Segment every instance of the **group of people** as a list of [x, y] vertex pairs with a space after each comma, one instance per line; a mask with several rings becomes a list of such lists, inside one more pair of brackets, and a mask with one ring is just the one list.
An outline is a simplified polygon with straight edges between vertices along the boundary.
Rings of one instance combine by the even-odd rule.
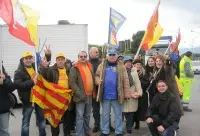
[[[112, 130], [118, 136], [123, 136], [123, 121], [126, 121], [126, 136], [134, 135], [133, 128], [140, 129], [140, 121], [146, 121], [152, 136], [174, 136], [175, 131], [179, 128], [179, 122], [184, 111], [192, 111], [188, 106], [191, 94], [191, 88], [192, 80], [194, 76], [192, 70], [191, 62], [192, 52], [186, 52], [178, 65], [172, 61], [169, 57], [157, 54], [148, 58], [145, 66], [141, 58], [134, 59], [130, 56], [126, 56], [118, 55], [115, 50], [108, 50], [105, 62], [99, 58], [99, 53], [98, 48], [92, 47], [89, 51], [89, 55], [84, 51], [78, 52], [78, 61], [73, 63], [62, 53], [57, 53], [56, 58], [56, 63], [50, 67], [51, 51], [49, 48], [45, 50], [45, 56], [42, 60], [39, 67], [38, 72], [49, 82], [57, 84], [65, 88], [72, 90], [72, 99], [67, 110], [62, 118], [64, 136], [71, 136], [71, 129], [75, 129], [76, 136], [91, 136], [100, 130], [102, 136], [108, 136]], [[43, 110], [36, 104], [33, 105], [30, 101], [31, 94], [31, 90], [37, 82], [37, 76], [34, 64], [33, 55], [29, 52], [24, 52], [14, 76], [14, 81], [11, 80], [4, 68], [0, 75], [0, 136], [9, 136], [8, 125], [9, 127], [9, 117], [13, 104], [13, 100], [11, 96], [12, 92], [16, 89], [23, 104], [21, 134], [21, 136], [29, 136], [29, 126], [32, 113], [35, 111], [37, 124], [39, 132], [39, 136], [46, 136], [45, 126], [47, 121], [44, 116]], [[52, 136], [59, 136], [59, 125], [55, 128], [51, 125], [51, 130]], [[185, 90], [180, 90], [177, 84], [175, 73], [179, 73], [177, 76], [183, 84]], [[94, 122], [94, 126], [93, 131], [90, 127], [90, 118], [91, 112], [93, 112]], [[111, 106], [114, 114], [114, 129], [111, 124]], [[102, 113], [99, 112], [102, 107]], [[183, 91], [183, 95], [179, 92]]]

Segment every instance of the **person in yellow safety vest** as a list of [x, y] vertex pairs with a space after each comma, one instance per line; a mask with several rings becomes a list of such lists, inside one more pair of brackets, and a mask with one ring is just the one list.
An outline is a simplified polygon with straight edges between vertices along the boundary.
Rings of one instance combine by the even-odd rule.
[[192, 82], [193, 84], [194, 76], [192, 64], [192, 53], [191, 51], [187, 51], [184, 55], [184, 56], [181, 60], [179, 65], [180, 67], [180, 81], [182, 84], [184, 89], [183, 92], [183, 110], [187, 112], [192, 112], [192, 108], [191, 110], [189, 107], [188, 108], [191, 96]]

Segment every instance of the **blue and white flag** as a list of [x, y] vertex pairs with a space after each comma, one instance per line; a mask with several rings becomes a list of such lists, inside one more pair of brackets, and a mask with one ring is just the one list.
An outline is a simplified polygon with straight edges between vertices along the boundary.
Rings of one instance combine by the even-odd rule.
[[111, 8], [110, 7], [110, 12], [109, 27], [108, 41], [108, 45], [117, 45], [117, 40], [116, 36], [118, 31], [126, 19], [125, 17], [115, 10]]

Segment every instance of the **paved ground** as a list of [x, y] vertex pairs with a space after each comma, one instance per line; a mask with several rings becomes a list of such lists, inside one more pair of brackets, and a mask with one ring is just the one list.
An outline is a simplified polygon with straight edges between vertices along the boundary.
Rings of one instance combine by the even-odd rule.
[[[200, 76], [196, 76], [196, 80], [193, 86], [192, 100], [190, 105], [193, 110], [193, 112], [189, 113], [185, 113], [181, 120], [180, 127], [180, 136], [200, 136], [200, 95]], [[11, 136], [20, 136], [21, 118], [22, 118], [21, 113], [21, 107], [19, 107], [14, 110], [16, 115], [16, 118], [12, 117], [10, 119], [10, 128]], [[137, 131], [134, 130], [133, 132], [133, 136], [147, 136], [149, 133], [147, 127], [145, 123], [141, 123], [141, 129]], [[38, 132], [35, 123], [35, 118], [34, 114], [33, 114], [30, 126], [30, 136], [38, 136]], [[50, 127], [48, 126], [46, 127], [47, 135], [47, 136], [51, 136]], [[91, 117], [91, 127], [93, 124], [93, 117]], [[62, 129], [61, 132], [60, 136], [63, 136]], [[97, 133], [96, 135], [98, 136], [99, 134]], [[60, 130], [62, 127], [61, 125], [61, 127]]]

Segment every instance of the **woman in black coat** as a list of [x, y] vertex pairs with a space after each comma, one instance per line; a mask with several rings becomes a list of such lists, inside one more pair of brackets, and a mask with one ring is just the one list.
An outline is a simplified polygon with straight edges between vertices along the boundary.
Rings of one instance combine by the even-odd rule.
[[140, 127], [140, 121], [145, 121], [145, 116], [148, 106], [148, 97], [146, 91], [147, 86], [148, 88], [149, 82], [148, 75], [146, 75], [145, 70], [142, 66], [142, 61], [140, 59], [136, 59], [135, 61], [134, 59], [133, 65], [137, 70], [138, 74], [141, 84], [143, 92], [143, 95], [137, 100], [139, 100], [138, 103], [138, 109], [134, 114], [135, 129], [138, 130]]
[[176, 96], [169, 91], [168, 88], [166, 81], [160, 80], [159, 80], [157, 84], [158, 93], [155, 96], [147, 112], [147, 119], [146, 121], [148, 125], [150, 131], [152, 135], [153, 136], [160, 136], [158, 135], [165, 136], [174, 136], [174, 133], [178, 128], [179, 121], [181, 117], [181, 112], [179, 109], [179, 104], [176, 100]]
[[[182, 109], [181, 107], [180, 100], [180, 96], [177, 84], [175, 78], [175, 72], [173, 68], [173, 64], [170, 59], [171, 58], [165, 59], [165, 57], [161, 55], [158, 55], [156, 58], [156, 65], [155, 72], [157, 72], [158, 73], [155, 79], [155, 83], [153, 84], [157, 84], [159, 80], [163, 80], [167, 82], [169, 90], [170, 92], [171, 90], [171, 93], [175, 95], [178, 103], [179, 103], [179, 107], [180, 111]], [[155, 93], [159, 92], [158, 91], [157, 88], [154, 89]], [[161, 69], [160, 71], [158, 70]]]
[[9, 123], [10, 109], [14, 106], [15, 102], [16, 101], [12, 98], [12, 94], [11, 93], [15, 90], [15, 86], [13, 82], [12, 82], [10, 78], [6, 73], [4, 68], [3, 67], [3, 71], [0, 75], [0, 136], [10, 136], [9, 132], [8, 131]]
[[149, 92], [148, 105], [150, 104], [152, 100], [156, 93], [155, 90], [156, 86], [155, 83], [152, 84], [148, 90], [146, 89], [148, 88], [153, 77], [153, 75], [155, 71], [155, 58], [153, 57], [149, 57], [147, 61], [147, 63], [145, 67], [145, 74], [144, 78], [147, 79], [149, 84], [148, 83], [148, 87], [144, 88], [145, 93], [147, 91]]

